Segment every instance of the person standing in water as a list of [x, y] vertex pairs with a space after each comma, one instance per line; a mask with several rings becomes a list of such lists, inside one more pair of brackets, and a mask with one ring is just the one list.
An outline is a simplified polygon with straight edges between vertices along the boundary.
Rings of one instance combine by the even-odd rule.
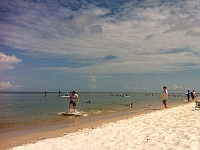
[[191, 93], [192, 101], [194, 101], [195, 97], [195, 93], [194, 89]]
[[69, 99], [70, 99], [69, 108], [69, 113], [71, 110], [73, 105], [74, 109], [74, 112], [76, 112], [76, 102], [78, 98], [78, 103], [77, 104], [81, 103], [80, 102], [80, 97], [79, 97], [77, 93], [76, 95], [76, 91], [73, 91], [70, 96]]
[[168, 108], [167, 104], [168, 92], [166, 86], [164, 86], [163, 89], [163, 93], [167, 94], [166, 95], [166, 99], [162, 100], [164, 105], [164, 108]]
[[190, 101], [190, 90], [188, 90], [187, 95], [187, 99], [189, 103]]
[[45, 99], [46, 96], [46, 92], [45, 90], [44, 97]]

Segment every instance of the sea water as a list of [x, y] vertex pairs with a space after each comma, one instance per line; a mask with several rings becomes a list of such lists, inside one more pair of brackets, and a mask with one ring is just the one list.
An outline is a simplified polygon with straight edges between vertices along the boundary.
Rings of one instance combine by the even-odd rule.
[[[70, 126], [70, 122], [67, 122], [67, 120], [72, 122], [73, 119], [76, 119], [76, 117], [66, 116], [61, 116], [59, 112], [68, 112], [69, 106], [69, 99], [59, 96], [57, 92], [47, 93], [45, 97], [43, 93], [34, 93], [30, 92], [26, 93], [20, 92], [15, 93], [7, 92], [0, 92], [0, 134], [16, 130], [23, 128], [27, 128], [32, 126], [41, 125], [63, 121]], [[79, 119], [79, 123], [88, 122], [90, 118], [95, 116], [96, 120], [105, 118], [106, 117], [113, 117], [117, 115], [125, 115], [128, 111], [132, 113], [144, 112], [148, 111], [157, 110], [164, 107], [163, 106], [162, 102], [159, 98], [158, 94], [132, 93], [121, 93], [117, 92], [112, 94], [108, 93], [99, 92], [93, 93], [85, 92], [81, 92], [76, 94], [78, 94], [80, 98], [80, 104], [77, 104], [77, 111], [81, 113], [81, 116], [78, 117], [81, 118], [85, 118], [81, 120]], [[169, 106], [176, 105], [184, 103], [186, 98], [184, 94], [171, 94], [168, 99]], [[130, 97], [123, 97], [123, 94], [126, 94]], [[133, 106], [129, 107], [132, 102]], [[90, 101], [90, 103], [86, 102]]]

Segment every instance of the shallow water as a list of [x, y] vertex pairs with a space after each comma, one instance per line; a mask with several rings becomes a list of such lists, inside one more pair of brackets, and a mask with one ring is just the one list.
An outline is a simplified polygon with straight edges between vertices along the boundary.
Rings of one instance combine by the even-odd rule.
[[[62, 116], [58, 114], [61, 112], [68, 112], [69, 102], [68, 98], [63, 98], [58, 96], [58, 93], [47, 93], [47, 96], [45, 98], [43, 93], [0, 93], [0, 134], [10, 131], [17, 130], [23, 127], [26, 128], [37, 125], [48, 123], [53, 123], [62, 121], [66, 121], [70, 127], [70, 122], [73, 122], [73, 117], [69, 116]], [[110, 117], [115, 117], [114, 113], [117, 115], [121, 115], [126, 114], [125, 112], [130, 110], [134, 113], [149, 111], [153, 110], [157, 110], [163, 107], [162, 101], [160, 100], [158, 95], [154, 94], [134, 93], [127, 93], [131, 97], [122, 97], [122, 95], [126, 93], [111, 93], [114, 95], [112, 96], [108, 93], [78, 93], [81, 99], [81, 103], [77, 105], [77, 109], [82, 115], [78, 117], [84, 117], [84, 119], [79, 119], [79, 123], [85, 122], [89, 121], [91, 117], [95, 115], [97, 116], [102, 115]], [[169, 106], [175, 105], [182, 104], [186, 98], [184, 94], [175, 94], [168, 98], [168, 102]], [[91, 102], [89, 105], [87, 102], [89, 99]], [[133, 103], [133, 107], [129, 107], [131, 103]], [[98, 119], [102, 119], [102, 117], [95, 117]], [[148, 107], [149, 104], [153, 107]], [[112, 115], [106, 115], [108, 114], [114, 114]]]

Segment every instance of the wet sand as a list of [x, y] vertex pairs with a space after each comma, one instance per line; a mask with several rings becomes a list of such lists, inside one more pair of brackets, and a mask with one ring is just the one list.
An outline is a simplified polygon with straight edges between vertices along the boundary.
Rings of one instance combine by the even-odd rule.
[[[73, 145], [79, 145], [76, 149], [81, 149], [80, 145], [82, 144], [82, 147], [86, 146], [92, 148], [96, 148], [107, 149], [111, 148], [116, 149], [120, 149], [119, 141], [117, 140], [121, 139], [121, 145], [125, 146], [125, 147], [121, 147], [122, 149], [129, 145], [129, 148], [140, 149], [144, 143], [143, 142], [151, 141], [146, 147], [155, 146], [155, 143], [160, 142], [164, 142], [163, 145], [167, 145], [167, 147], [177, 146], [178, 147], [186, 147], [194, 149], [195, 142], [198, 145], [200, 142], [200, 121], [199, 119], [200, 111], [193, 111], [195, 104], [193, 103], [188, 103], [180, 106], [151, 112], [143, 114], [134, 114], [130, 113], [126, 115], [120, 116], [99, 120], [93, 121], [64, 128], [33, 133], [29, 134], [25, 134], [13, 137], [3, 138], [0, 139], [1, 142], [0, 149], [39, 149], [37, 148], [45, 149], [49, 149], [53, 147], [56, 149], [66, 149], [66, 147], [73, 149]], [[89, 140], [90, 138], [97, 141], [96, 146], [92, 145]], [[185, 145], [179, 142], [178, 143], [178, 138], [185, 141]], [[156, 149], [162, 148], [161, 143]], [[130, 146], [127, 142], [127, 141], [133, 142]], [[106, 147], [106, 143], [111, 143], [109, 144]], [[179, 133], [181, 133], [184, 135], [179, 135]], [[80, 139], [79, 144], [78, 141], [79, 137]], [[176, 130], [179, 130], [176, 134]], [[90, 136], [84, 136], [85, 134]], [[190, 143], [192, 139], [193, 143]], [[185, 130], [186, 134], [183, 133]], [[193, 137], [197, 136], [196, 139]], [[104, 137], [102, 140], [102, 135]], [[64, 141], [64, 143], [59, 143]], [[169, 141], [169, 144], [166, 142]]]

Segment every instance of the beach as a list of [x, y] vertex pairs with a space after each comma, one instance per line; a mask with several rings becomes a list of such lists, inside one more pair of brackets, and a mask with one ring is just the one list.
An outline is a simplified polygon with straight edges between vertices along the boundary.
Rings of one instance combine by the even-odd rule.
[[70, 150], [107, 149], [130, 149], [139, 150], [143, 149], [174, 150], [187, 150], [198, 150], [200, 147], [200, 110], [194, 110], [195, 103], [193, 102], [174, 107], [173, 108], [163, 109], [145, 114], [136, 115], [131, 117], [131, 115], [121, 118], [104, 120], [103, 122], [90, 123], [79, 126], [75, 126], [69, 130], [69, 128], [46, 132], [42, 133], [38, 133], [11, 138], [1, 140], [1, 149], [24, 150], [47, 149], [55, 149], [62, 150], [66, 149]]

